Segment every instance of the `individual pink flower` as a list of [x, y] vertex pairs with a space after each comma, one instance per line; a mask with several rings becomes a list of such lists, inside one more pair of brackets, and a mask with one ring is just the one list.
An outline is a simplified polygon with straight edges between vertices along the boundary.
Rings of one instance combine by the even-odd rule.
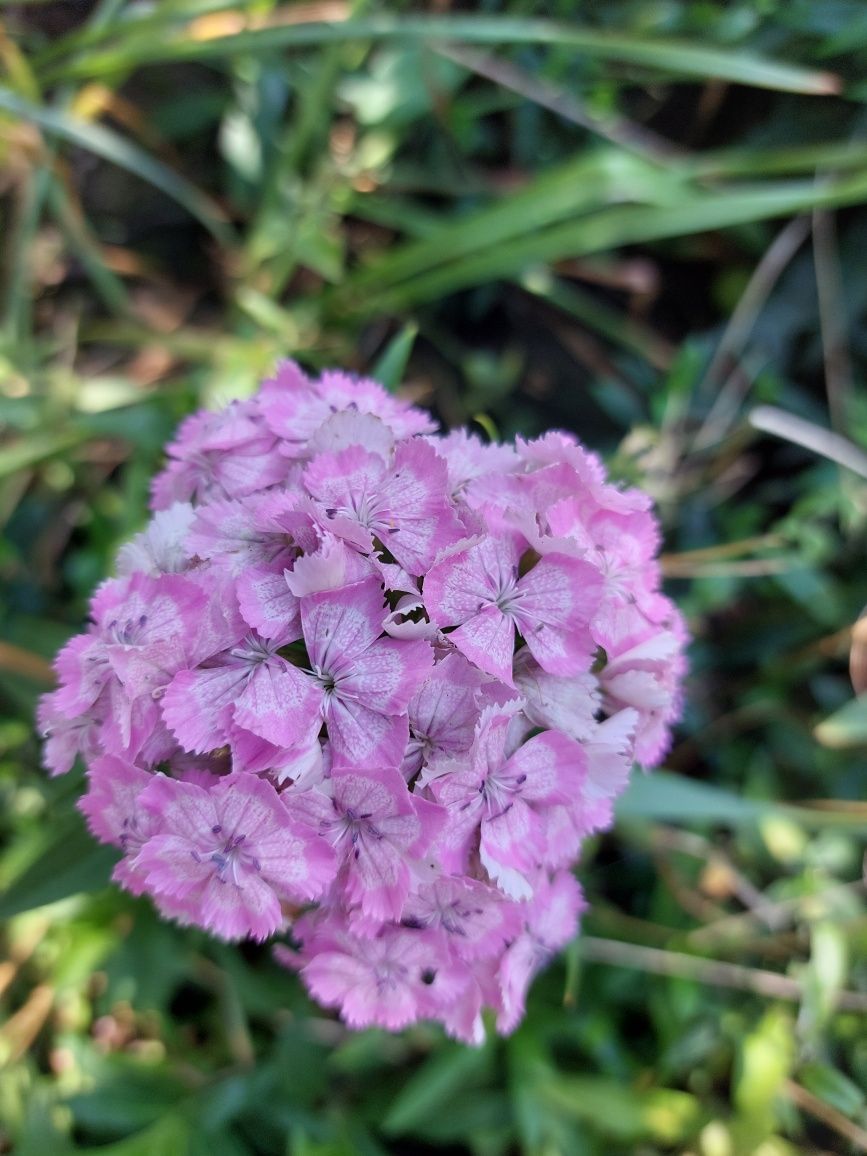
[[390, 428], [395, 438], [404, 438], [431, 431], [435, 428], [427, 414], [388, 394], [377, 382], [336, 371], [327, 371], [316, 381], [309, 380], [296, 363], [287, 360], [281, 362], [274, 377], [264, 382], [259, 395], [261, 410], [270, 429], [281, 438], [284, 452], [290, 456], [304, 457], [309, 443], [325, 421], [338, 412], [353, 409], [363, 414], [373, 414]]
[[550, 881], [546, 880], [540, 883], [532, 900], [525, 906], [524, 931], [508, 948], [503, 956], [498, 975], [501, 1004], [497, 1020], [498, 1029], [507, 1035], [515, 1028], [523, 1015], [527, 989], [535, 974], [549, 962], [554, 953], [566, 945], [576, 934], [578, 918], [585, 906], [580, 887], [568, 872], [558, 872]]
[[432, 1014], [436, 1002], [450, 1003], [451, 986], [464, 987], [465, 978], [455, 974], [450, 960], [439, 961], [431, 940], [422, 933], [395, 927], [385, 927], [375, 938], [364, 938], [342, 931], [324, 930], [305, 943], [301, 976], [313, 996], [325, 1006], [337, 1008], [346, 1023], [354, 1029], [377, 1025], [396, 1031]]
[[287, 638], [264, 640], [251, 631], [236, 645], [201, 666], [179, 672], [171, 682], [162, 700], [164, 720], [185, 750], [205, 754], [232, 741], [233, 725], [278, 746], [293, 747], [318, 731], [316, 688], [278, 653], [280, 647], [295, 640], [296, 630], [291, 628]]
[[301, 598], [301, 625], [309, 659], [308, 671], [293, 669], [291, 676], [299, 690], [284, 706], [285, 725], [300, 731], [315, 713], [326, 725], [336, 764], [393, 766], [401, 760], [408, 739], [407, 703], [432, 666], [434, 654], [425, 641], [401, 641], [382, 637], [386, 609], [379, 581], [372, 577], [335, 590], [326, 590]]
[[463, 871], [477, 828], [480, 836], [479, 852], [482, 865], [504, 893], [514, 899], [527, 899], [533, 895], [533, 880], [537, 872], [549, 859], [545, 836], [544, 811], [555, 805], [569, 805], [580, 796], [587, 770], [587, 758], [580, 745], [556, 731], [546, 731], [514, 746], [514, 724], [518, 703], [502, 707], [489, 707], [483, 714], [468, 758], [439, 763], [439, 774], [429, 784], [435, 799], [447, 809], [449, 820], [441, 853], [443, 862], [455, 872]]
[[528, 551], [518, 535], [488, 535], [444, 555], [424, 577], [424, 603], [431, 618], [442, 630], [451, 630], [447, 638], [478, 668], [514, 687], [512, 667], [516, 632], [520, 633], [541, 667], [554, 675], [576, 675], [590, 668], [594, 647], [587, 627], [600, 602], [601, 583], [598, 571], [586, 561], [555, 553], [537, 559], [524, 574], [520, 566]]
[[305, 826], [294, 821], [271, 785], [251, 775], [233, 774], [218, 780], [209, 791], [195, 784], [155, 776], [139, 797], [141, 807], [159, 821], [159, 832], [145, 841], [132, 866], [155, 896], [185, 903], [209, 930], [226, 939], [253, 938], [261, 940], [274, 933], [283, 921], [281, 902], [300, 903], [320, 897], [334, 877], [335, 863], [332, 849]]
[[466, 962], [499, 956], [507, 943], [516, 938], [523, 926], [520, 904], [510, 902], [493, 886], [463, 876], [442, 876], [423, 886], [408, 897], [403, 907], [401, 921], [403, 926], [436, 932], [444, 945], [460, 959]]
[[351, 920], [354, 927], [364, 931], [391, 920], [399, 920], [413, 880], [412, 865], [421, 861], [442, 829], [446, 817], [442, 808], [407, 791], [405, 783], [397, 771], [389, 769], [333, 771], [328, 795], [311, 792], [296, 800], [296, 806], [334, 849], [340, 865], [338, 883], [350, 910], [358, 908], [359, 916]]
[[445, 495], [446, 465], [431, 447], [421, 439], [399, 443], [392, 463], [358, 445], [334, 453], [323, 453], [314, 458], [304, 471], [304, 484], [322, 513], [323, 525], [333, 533], [366, 552], [371, 552], [375, 538], [411, 575], [423, 574], [441, 551], [459, 540], [465, 531]]
[[183, 422], [174, 441], [167, 448], [169, 463], [152, 483], [152, 508], [157, 511], [166, 509], [178, 501], [204, 502], [216, 498], [236, 498], [265, 489], [286, 479], [287, 471], [286, 463], [277, 452], [277, 439], [265, 423], [254, 400], [232, 403], [222, 412], [198, 412]]

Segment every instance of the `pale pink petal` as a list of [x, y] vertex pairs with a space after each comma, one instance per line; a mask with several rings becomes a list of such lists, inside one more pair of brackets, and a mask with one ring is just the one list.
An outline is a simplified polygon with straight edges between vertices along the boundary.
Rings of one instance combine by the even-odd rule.
[[508, 897], [517, 900], [525, 900], [534, 893], [529, 879], [542, 860], [545, 850], [543, 825], [531, 808], [519, 798], [515, 798], [505, 809], [495, 816], [482, 822], [480, 852], [481, 861], [491, 878]]
[[236, 586], [239, 608], [246, 623], [255, 629], [263, 638], [270, 639], [280, 637], [285, 638], [288, 633], [294, 633], [299, 640], [301, 635], [299, 602], [287, 584], [286, 575], [290, 572], [280, 567], [275, 570], [262, 567], [251, 567], [238, 577]]
[[343, 587], [339, 590], [329, 590], [307, 596], [301, 600], [301, 612], [304, 635], [311, 661], [315, 666], [332, 673], [351, 667], [352, 660], [365, 651], [382, 633], [382, 625], [386, 612], [382, 591], [378, 580], [372, 578]]
[[405, 716], [385, 716], [353, 700], [333, 696], [325, 707], [325, 719], [329, 736], [333, 745], [335, 765], [373, 765], [395, 766], [400, 760], [408, 739], [408, 724]]
[[528, 650], [523, 649], [516, 655], [514, 667], [516, 686], [525, 699], [525, 712], [534, 724], [541, 727], [558, 729], [578, 741], [595, 731], [595, 715], [600, 708], [601, 698], [597, 677], [589, 673], [566, 677], [549, 674], [539, 666]]
[[519, 582], [520, 597], [515, 603], [513, 613], [517, 625], [533, 655], [544, 670], [556, 675], [576, 675], [586, 672], [592, 663], [596, 647], [587, 625], [601, 602], [602, 582], [598, 571], [590, 564], [577, 559], [552, 554], [542, 558]]
[[395, 453], [394, 470], [382, 482], [380, 492], [383, 510], [375, 525], [384, 544], [402, 566], [412, 574], [424, 574], [441, 551], [459, 541], [463, 535], [463, 527], [452, 507], [443, 497], [446, 488], [447, 466], [431, 446], [421, 439], [400, 442]]
[[248, 681], [236, 699], [234, 718], [236, 724], [280, 747], [292, 747], [308, 740], [319, 731], [320, 723], [320, 710], [324, 693], [312, 678], [280, 659], [272, 658], [255, 666]]
[[182, 671], [175, 676], [162, 699], [162, 713], [166, 724], [184, 748], [195, 753], [205, 753], [221, 746], [227, 741], [235, 704], [250, 675], [250, 667], [231, 664], [202, 669]]
[[498, 679], [510, 687], [514, 686], [512, 667], [515, 642], [515, 628], [513, 623], [496, 605], [488, 605], [471, 619], [447, 635], [448, 641], [481, 670]]
[[201, 897], [200, 915], [203, 925], [222, 939], [231, 941], [250, 937], [261, 942], [276, 932], [283, 921], [279, 900], [273, 890], [261, 877], [249, 872], [240, 886], [212, 874], [205, 884]]
[[155, 512], [147, 528], [122, 546], [118, 552], [116, 563], [117, 574], [124, 576], [138, 571], [154, 576], [163, 573], [179, 573], [190, 566], [187, 544], [190, 528], [195, 517], [195, 511], [191, 504], [184, 502], [176, 502], [164, 510]]
[[529, 739], [509, 758], [502, 773], [516, 784], [523, 799], [534, 804], [567, 804], [579, 797], [587, 777], [587, 754], [580, 744], [557, 731], [546, 731]]
[[373, 574], [372, 564], [356, 551], [347, 547], [342, 540], [327, 532], [323, 532], [319, 546], [316, 550], [297, 559], [291, 571], [285, 573], [287, 586], [299, 599], [312, 594], [338, 589], [365, 579]]
[[384, 714], [396, 714], [405, 712], [409, 701], [433, 666], [433, 652], [430, 645], [423, 641], [401, 641], [381, 638], [356, 658], [352, 670], [338, 679], [334, 694], [342, 700], [354, 700]]
[[312, 456], [325, 452], [335, 453], [353, 446], [359, 446], [379, 455], [385, 462], [389, 459], [395, 443], [394, 433], [381, 419], [371, 414], [352, 408], [339, 411], [326, 419], [315, 431], [308, 442], [308, 453]]
[[142, 792], [154, 778], [150, 773], [123, 759], [107, 755], [92, 761], [88, 774], [88, 790], [77, 805], [86, 818], [89, 829], [100, 841], [137, 851], [144, 840], [156, 831], [159, 822], [140, 807], [138, 800]]

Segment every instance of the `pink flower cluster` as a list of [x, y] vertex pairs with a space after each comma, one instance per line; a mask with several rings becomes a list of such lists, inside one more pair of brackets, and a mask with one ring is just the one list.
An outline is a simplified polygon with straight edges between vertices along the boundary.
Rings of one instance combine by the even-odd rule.
[[368, 381], [330, 370], [314, 381], [286, 361], [253, 399], [186, 419], [152, 488], [154, 515], [147, 528], [119, 552], [116, 572], [93, 596], [90, 626], [56, 657], [59, 687], [40, 704], [47, 767], [63, 774], [80, 754], [90, 782], [81, 806], [96, 837], [121, 849], [115, 878], [134, 894], [148, 893], [163, 914], [228, 939], [266, 938], [290, 927], [297, 947], [277, 949], [322, 1005], [338, 1008], [347, 1024], [398, 1029], [421, 1018], [437, 1019], [457, 1038], [479, 1042], [485, 1006], [505, 1033], [518, 1024], [531, 976], [574, 935], [582, 897], [571, 871], [586, 835], [607, 827], [634, 760], [649, 768], [662, 758], [679, 705], [686, 629], [674, 605], [659, 592], [658, 531], [646, 494], [610, 485], [599, 461], [565, 433], [495, 446], [463, 431], [438, 436], [428, 416]]

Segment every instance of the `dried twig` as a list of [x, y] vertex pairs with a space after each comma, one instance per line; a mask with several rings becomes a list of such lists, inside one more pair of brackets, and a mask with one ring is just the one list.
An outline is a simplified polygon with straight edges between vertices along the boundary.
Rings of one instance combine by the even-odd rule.
[[867, 479], [867, 453], [841, 435], [773, 406], [762, 405], [755, 408], [750, 414], [749, 421], [754, 428], [801, 446], [843, 466]]
[[[687, 954], [611, 940], [582, 936], [578, 942], [579, 952], [586, 961], [625, 967], [670, 977], [687, 979], [713, 986], [732, 988], [771, 998], [798, 1002], [804, 997], [804, 985], [796, 979], [774, 972], [716, 960], [710, 960]], [[836, 1007], [841, 1010], [867, 1013], [867, 994], [845, 990], [836, 993]]]
[[[792, 220], [781, 230], [756, 267], [732, 314], [704, 377], [704, 388], [712, 388], [723, 375], [730, 374], [693, 440], [693, 449], [704, 449], [718, 441], [729, 425], [752, 382], [753, 375], [745, 372], [737, 363], [753, 329], [756, 319], [780, 277], [810, 232], [810, 220], [805, 216]], [[736, 367], [735, 372], [729, 372], [734, 363]]]
[[0, 670], [24, 677], [48, 686], [53, 685], [55, 681], [55, 675], [50, 663], [40, 656], [10, 643], [0, 641]]
[[855, 1146], [860, 1151], [867, 1152], [867, 1131], [850, 1120], [838, 1110], [791, 1079], [787, 1079], [783, 1086], [786, 1095], [800, 1108], [821, 1121]]
[[846, 330], [846, 312], [834, 215], [827, 211], [816, 209], [812, 216], [814, 262], [819, 311], [819, 322], [822, 341], [826, 388], [831, 426], [837, 433], [846, 429], [848, 405], [853, 386], [853, 375]]

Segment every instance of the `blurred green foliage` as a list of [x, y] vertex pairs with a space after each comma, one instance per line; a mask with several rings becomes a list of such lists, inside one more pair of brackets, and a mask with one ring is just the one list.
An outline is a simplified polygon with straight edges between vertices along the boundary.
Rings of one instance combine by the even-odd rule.
[[[0, 1150], [31, 1156], [95, 1151], [118, 1156], [360, 1156], [450, 1154], [771, 1156], [867, 1151], [867, 918], [862, 870], [867, 829], [865, 715], [846, 678], [850, 626], [866, 600], [867, 296], [867, 18], [862, 0], [613, 0], [605, 4], [492, 0], [476, 5], [260, 0], [32, 0], [5, 5], [0, 20], [0, 205], [3, 247], [0, 334], [0, 914], [5, 926], [0, 974]], [[665, 772], [634, 783], [614, 833], [591, 843], [578, 872], [591, 900], [582, 938], [535, 984], [526, 1021], [511, 1039], [468, 1050], [429, 1028], [353, 1034], [313, 1007], [265, 948], [227, 946], [159, 921], [149, 906], [106, 886], [112, 856], [89, 839], [74, 807], [81, 775], [50, 782], [42, 775], [31, 715], [54, 649], [81, 626], [90, 592], [145, 515], [147, 484], [176, 421], [193, 408], [244, 395], [282, 356], [376, 372], [452, 425], [470, 422], [508, 436], [564, 426], [607, 454], [613, 471], [653, 492], [667, 527], [666, 570], [695, 632], [687, 714]]]

